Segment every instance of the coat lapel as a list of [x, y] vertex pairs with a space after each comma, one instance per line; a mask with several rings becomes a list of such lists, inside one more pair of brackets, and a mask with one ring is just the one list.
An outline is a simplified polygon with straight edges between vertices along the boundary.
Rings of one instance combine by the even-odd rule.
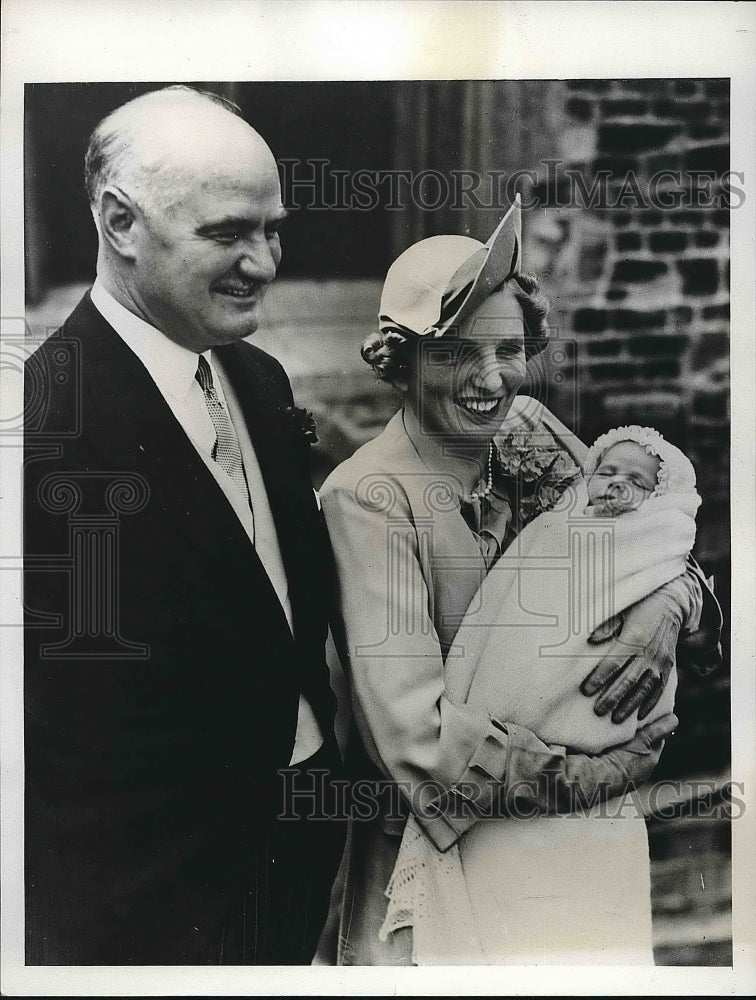
[[[408, 493], [413, 519], [418, 531], [430, 531], [428, 547], [421, 546], [421, 552], [431, 559], [425, 578], [432, 582], [433, 620], [444, 655], [453, 655], [450, 651], [461, 621], [486, 576], [486, 567], [478, 544], [458, 508], [434, 510], [428, 517], [428, 492], [421, 496], [416, 487], [421, 480], [415, 478], [408, 483]], [[432, 475], [443, 483], [443, 474], [426, 472], [426, 476]]]
[[390, 458], [392, 474], [397, 476], [405, 490], [416, 530], [426, 535], [428, 545], [419, 540], [419, 549], [433, 604], [433, 620], [444, 655], [455, 655], [450, 650], [464, 614], [480, 587], [487, 571], [478, 543], [460, 512], [459, 480], [445, 469], [443, 457], [439, 456], [435, 469], [430, 467], [421, 458], [406, 431], [401, 411], [393, 417], [379, 441], [385, 442], [385, 455]]
[[299, 634], [305, 598], [304, 583], [312, 574], [313, 566], [307, 566], [308, 554], [313, 549], [307, 532], [312, 524], [312, 508], [314, 500], [305, 461], [306, 450], [301, 458], [293, 452], [297, 444], [283, 417], [282, 409], [292, 401], [281, 384], [275, 385], [271, 380], [268, 368], [261, 365], [250, 345], [231, 344], [216, 351], [236, 392], [261, 470], [276, 530], [284, 568], [288, 581], [295, 635]]
[[219, 485], [199, 455], [141, 362], [98, 312], [87, 294], [66, 324], [65, 335], [79, 341], [86, 388], [96, 415], [89, 418], [90, 437], [99, 443], [109, 468], [136, 469], [144, 478], [153, 500], [173, 509], [172, 526], [182, 534], [185, 544], [202, 551], [209, 560], [216, 560], [222, 552], [232, 560], [237, 571], [242, 568], [257, 592], [267, 589], [274, 604], [279, 609], [285, 632], [290, 635], [283, 611], [253, 545]]

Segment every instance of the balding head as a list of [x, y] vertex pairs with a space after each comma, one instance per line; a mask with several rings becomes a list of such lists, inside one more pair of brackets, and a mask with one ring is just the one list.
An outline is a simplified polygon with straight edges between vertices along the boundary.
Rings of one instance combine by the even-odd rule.
[[86, 159], [86, 184], [99, 236], [98, 278], [122, 305], [173, 340], [198, 351], [247, 336], [256, 330], [260, 301], [280, 262], [279, 225], [285, 216], [276, 162], [268, 145], [240, 116], [237, 108], [220, 98], [184, 87], [173, 87], [143, 95], [119, 108], [100, 123], [92, 135]]
[[174, 86], [142, 95], [116, 109], [97, 125], [90, 138], [85, 160], [85, 184], [91, 208], [96, 218], [102, 191], [110, 184], [130, 194], [144, 210], [166, 211], [191, 177], [201, 171], [216, 170], [219, 163], [236, 161], [240, 155], [251, 154], [273, 162], [272, 153], [262, 137], [244, 121], [237, 105], [218, 95], [184, 86]]

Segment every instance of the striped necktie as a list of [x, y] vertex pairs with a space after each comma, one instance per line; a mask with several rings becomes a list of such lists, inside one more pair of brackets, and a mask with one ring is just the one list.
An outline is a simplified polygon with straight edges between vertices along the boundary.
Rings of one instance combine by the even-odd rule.
[[251, 507], [251, 500], [242, 460], [241, 452], [236, 433], [226, 407], [221, 402], [214, 387], [210, 366], [201, 354], [198, 360], [198, 367], [195, 377], [202, 389], [207, 408], [216, 432], [216, 441], [212, 451], [212, 457], [229, 476], [247, 502]]

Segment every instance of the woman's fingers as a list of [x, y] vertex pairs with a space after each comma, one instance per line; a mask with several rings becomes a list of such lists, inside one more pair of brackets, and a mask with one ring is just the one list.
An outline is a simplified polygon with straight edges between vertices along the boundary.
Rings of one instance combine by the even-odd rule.
[[[620, 656], [612, 655], [606, 656], [584, 681], [580, 689], [583, 694], [590, 697], [598, 693], [594, 706], [594, 713], [601, 718], [612, 711], [612, 722], [624, 721], [635, 706], [625, 711], [627, 700], [636, 696], [640, 686], [646, 683], [646, 674], [650, 673], [647, 662], [641, 656], [628, 655], [625, 649]], [[644, 687], [638, 702], [646, 695], [648, 688]]]
[[659, 682], [659, 678], [647, 668], [642, 675], [636, 687], [630, 690], [619, 702], [612, 712], [611, 718], [614, 723], [622, 723], [658, 689], [655, 699], [647, 709], [646, 715], [661, 696], [662, 686]]
[[[581, 684], [580, 691], [588, 697], [597, 696], [594, 706], [594, 713], [602, 718], [610, 712], [613, 723], [623, 723], [636, 709], [644, 709], [641, 718], [647, 716], [659, 699], [673, 667], [675, 658], [675, 645], [679, 629], [678, 618], [663, 617], [655, 623], [654, 632], [648, 628], [651, 623], [646, 610], [628, 619], [621, 635], [613, 641], [602, 660]], [[634, 629], [628, 627], [634, 619]], [[636, 610], [643, 605], [635, 605]], [[645, 632], [647, 641], [643, 642]]]
[[614, 656], [609, 653], [603, 657], [600, 662], [583, 681], [580, 687], [581, 692], [586, 696], [591, 697], [606, 689], [625, 668], [627, 661], [626, 654], [621, 657]]
[[665, 683], [664, 679], [659, 679], [654, 682], [649, 692], [641, 703], [638, 708], [638, 720], [641, 721], [648, 716], [648, 715], [656, 705], [661, 697], [664, 689]]
[[[646, 664], [642, 657], [629, 656], [620, 662], [620, 670], [615, 675], [611, 683], [599, 694], [594, 704], [594, 713], [601, 717], [617, 711], [620, 706], [636, 692], [646, 672]], [[612, 721], [618, 721], [613, 717]]]
[[672, 734], [680, 723], [677, 717], [674, 713], [668, 713], [638, 731], [636, 735], [636, 740], [641, 740], [644, 745], [651, 748]]
[[622, 630], [624, 622], [623, 618], [621, 614], [617, 614], [600, 624], [589, 636], [588, 641], [591, 645], [598, 645], [608, 641], [617, 637]]

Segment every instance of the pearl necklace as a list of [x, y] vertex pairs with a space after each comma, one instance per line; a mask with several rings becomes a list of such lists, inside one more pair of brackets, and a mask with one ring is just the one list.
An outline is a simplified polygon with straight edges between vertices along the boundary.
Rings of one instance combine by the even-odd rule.
[[488, 456], [487, 475], [487, 480], [485, 488], [480, 491], [473, 491], [471, 494], [471, 500], [481, 499], [485, 498], [491, 493], [493, 484], [492, 474], [493, 454], [494, 448], [492, 440], [489, 444]]

